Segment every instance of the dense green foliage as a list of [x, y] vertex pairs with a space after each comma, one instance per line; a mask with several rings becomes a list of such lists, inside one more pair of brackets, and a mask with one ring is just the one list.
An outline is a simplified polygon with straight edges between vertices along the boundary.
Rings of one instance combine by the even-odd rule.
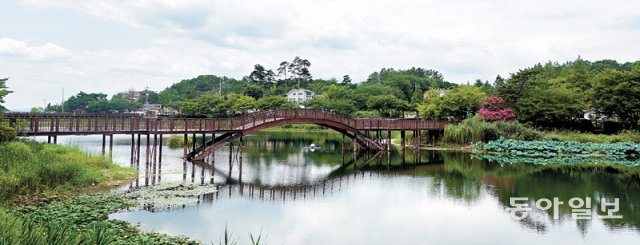
[[173, 237], [156, 233], [142, 233], [135, 227], [126, 222], [117, 220], [108, 220], [109, 214], [131, 206], [130, 202], [120, 197], [107, 195], [84, 195], [38, 207], [28, 206], [19, 208], [10, 213], [0, 210], [0, 243], [7, 244], [142, 244], [192, 244], [196, 243], [183, 237]]
[[4, 125], [0, 125], [0, 143], [12, 140], [17, 136], [17, 130], [14, 128]]
[[523, 69], [513, 74], [505, 81], [497, 80], [495, 84], [498, 95], [505, 99], [506, 104], [515, 109], [518, 121], [550, 125], [581, 118], [584, 110], [594, 109], [610, 117], [618, 117], [629, 127], [637, 128], [640, 117], [640, 94], [638, 89], [640, 82], [640, 63], [626, 63], [621, 65], [615, 61], [605, 60], [590, 62], [579, 58], [575, 61], [562, 64], [554, 63], [538, 64], [532, 67]]
[[9, 201], [18, 195], [26, 195], [55, 190], [62, 190], [74, 187], [84, 187], [104, 183], [108, 181], [125, 179], [133, 176], [133, 170], [125, 169], [112, 164], [108, 159], [101, 157], [91, 157], [82, 152], [78, 148], [55, 145], [49, 145], [27, 142], [14, 141], [0, 144], [0, 201]]
[[7, 82], [8, 78], [0, 78], [0, 113], [1, 113], [7, 109], [4, 107], [3, 106], [4, 101], [4, 97], [13, 92], [11, 91], [9, 91], [7, 86], [6, 84], [6, 80]]
[[[286, 101], [286, 93], [295, 88], [306, 88], [315, 92], [317, 96], [302, 105], [309, 108], [326, 110], [357, 117], [401, 117], [407, 112], [419, 112], [421, 117], [433, 120], [462, 120], [475, 114], [480, 108], [483, 99], [488, 96], [498, 96], [504, 99], [504, 108], [512, 108], [518, 121], [544, 128], [573, 128], [587, 110], [592, 110], [614, 121], [622, 122], [626, 128], [640, 128], [640, 62], [621, 64], [613, 60], [587, 61], [580, 58], [566, 63], [549, 62], [521, 69], [505, 78], [498, 76], [492, 83], [478, 79], [474, 83], [460, 86], [446, 81], [438, 71], [421, 68], [413, 68], [402, 70], [387, 68], [371, 73], [365, 81], [354, 83], [348, 75], [343, 76], [342, 82], [335, 78], [327, 79], [314, 79], [311, 73], [311, 61], [296, 56], [292, 61], [283, 61], [272, 69], [257, 63], [251, 73], [241, 79], [203, 75], [174, 84], [158, 93], [150, 91], [144, 92], [150, 103], [160, 103], [164, 106], [178, 109], [186, 117], [228, 117], [254, 110], [297, 107], [302, 106]], [[124, 93], [118, 94], [108, 101], [103, 93], [81, 93], [70, 98], [65, 105], [65, 110], [84, 109], [91, 112], [120, 112], [135, 109], [141, 105], [142, 99], [132, 100]], [[580, 130], [590, 130], [594, 126], [588, 121], [582, 121], [584, 128], [575, 127]], [[619, 130], [617, 125], [612, 131]], [[508, 117], [513, 118], [512, 111]]]
[[611, 69], [604, 70], [596, 76], [593, 86], [593, 93], [594, 97], [593, 102], [594, 107], [609, 115], [614, 115], [631, 127], [636, 129], [640, 129], [640, 64], [636, 64], [630, 71], [622, 71]]
[[629, 142], [607, 143], [583, 143], [572, 141], [542, 141], [544, 140], [529, 141], [513, 140], [501, 138], [501, 139], [488, 142], [478, 142], [474, 144], [474, 149], [478, 151], [493, 152], [507, 152], [516, 155], [546, 155], [550, 156], [555, 155], [617, 155], [640, 156], [640, 144]]
[[454, 119], [461, 120], [475, 114], [475, 113], [479, 108], [486, 95], [479, 87], [469, 85], [465, 85], [446, 91], [441, 95], [439, 91], [433, 90], [429, 92], [424, 100], [424, 103], [418, 105], [417, 109], [422, 117], [433, 120], [437, 120]]
[[541, 133], [524, 125], [517, 122], [507, 121], [488, 122], [483, 120], [480, 116], [475, 116], [464, 120], [458, 124], [450, 124], [445, 127], [444, 134], [442, 139], [444, 143], [464, 145], [480, 141], [485, 142], [498, 139], [501, 137], [509, 139], [526, 140], [532, 140], [539, 139], [543, 136]]

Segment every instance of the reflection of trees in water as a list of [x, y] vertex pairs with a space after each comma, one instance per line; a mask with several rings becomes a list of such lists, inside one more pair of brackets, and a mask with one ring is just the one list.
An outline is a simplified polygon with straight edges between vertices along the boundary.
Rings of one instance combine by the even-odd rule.
[[[451, 197], [467, 200], [472, 196], [474, 189], [469, 187], [469, 181], [484, 185], [495, 195], [504, 207], [509, 207], [509, 197], [526, 197], [533, 202], [543, 198], [552, 199], [557, 196], [564, 204], [559, 206], [558, 212], [561, 216], [560, 220], [553, 220], [553, 208], [546, 211], [539, 211], [547, 215], [529, 217], [519, 222], [525, 227], [538, 232], [546, 232], [546, 223], [575, 222], [579, 230], [585, 235], [592, 220], [572, 220], [571, 215], [572, 211], [568, 203], [571, 198], [578, 197], [583, 198], [590, 197], [592, 201], [592, 208], [596, 210], [598, 215], [606, 215], [600, 209], [602, 197], [609, 199], [620, 198], [620, 210], [616, 214], [623, 215], [623, 219], [602, 219], [605, 225], [613, 230], [632, 228], [640, 233], [640, 213], [637, 206], [640, 202], [640, 184], [635, 174], [639, 170], [622, 166], [596, 165], [559, 165], [506, 164], [502, 166], [485, 161], [469, 159], [469, 155], [457, 153], [444, 153], [445, 162], [444, 167], [445, 173], [444, 182], [449, 181], [448, 188], [458, 189], [458, 191], [450, 191]], [[594, 214], [593, 219], [598, 219]]]

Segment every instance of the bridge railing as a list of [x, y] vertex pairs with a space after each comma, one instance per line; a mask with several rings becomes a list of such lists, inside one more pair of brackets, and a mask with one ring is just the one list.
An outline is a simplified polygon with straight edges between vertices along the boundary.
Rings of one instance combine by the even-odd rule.
[[430, 121], [411, 119], [356, 119], [333, 113], [324, 111], [301, 109], [282, 109], [255, 112], [232, 118], [143, 118], [137, 115], [133, 114], [128, 117], [120, 115], [109, 116], [109, 114], [85, 116], [75, 116], [63, 115], [53, 118], [51, 114], [14, 114], [0, 119], [0, 124], [9, 125], [29, 134], [87, 134], [132, 133], [157, 132], [170, 133], [225, 131], [242, 130], [278, 120], [287, 119], [321, 119], [333, 121], [359, 130], [403, 130], [426, 129], [443, 129], [447, 122]]

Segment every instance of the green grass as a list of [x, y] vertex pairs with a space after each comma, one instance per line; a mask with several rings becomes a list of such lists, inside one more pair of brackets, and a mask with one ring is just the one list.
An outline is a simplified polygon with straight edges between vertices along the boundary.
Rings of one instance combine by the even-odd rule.
[[543, 139], [547, 140], [562, 141], [575, 141], [583, 143], [589, 142], [596, 143], [603, 143], [608, 142], [612, 143], [621, 142], [640, 142], [640, 132], [636, 131], [624, 131], [618, 134], [608, 135], [603, 134], [581, 133], [577, 132], [555, 131], [545, 132], [543, 138]]
[[135, 170], [121, 167], [113, 164], [106, 158], [99, 156], [89, 156], [76, 147], [42, 144], [31, 142], [13, 141], [0, 144], [0, 204], [6, 203], [18, 196], [33, 196], [38, 194], [59, 193], [85, 187], [106, 185], [129, 179], [135, 175]]
[[444, 134], [442, 138], [443, 143], [462, 145], [468, 145], [480, 141], [484, 141], [485, 142], [498, 139], [501, 137], [508, 139], [521, 140], [536, 140], [542, 138], [542, 133], [517, 122], [508, 122], [504, 121], [492, 122], [483, 121], [479, 116], [473, 116], [475, 117], [468, 118], [457, 124], [450, 124], [445, 127]]

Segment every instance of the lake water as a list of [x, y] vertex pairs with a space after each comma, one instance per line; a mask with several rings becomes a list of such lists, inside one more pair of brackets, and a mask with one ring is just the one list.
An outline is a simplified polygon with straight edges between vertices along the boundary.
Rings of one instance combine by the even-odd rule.
[[[109, 217], [139, 224], [142, 230], [187, 236], [205, 243], [218, 243], [227, 229], [240, 244], [249, 243], [249, 234], [259, 235], [269, 244], [539, 244], [640, 244], [640, 180], [607, 168], [582, 170], [574, 167], [549, 167], [526, 164], [499, 164], [473, 159], [469, 155], [457, 153], [407, 150], [403, 158], [397, 151], [390, 155], [359, 154], [355, 159], [348, 148], [342, 158], [341, 135], [330, 133], [312, 133], [260, 132], [244, 138], [245, 144], [241, 152], [234, 148], [231, 169], [229, 163], [229, 147], [219, 148], [215, 154], [214, 167], [205, 163], [183, 163], [181, 158], [183, 150], [164, 147], [162, 163], [158, 165], [156, 177], [144, 170], [144, 144], [142, 152], [140, 179], [119, 189], [164, 183], [215, 183], [219, 191], [202, 197], [199, 204], [184, 207], [150, 211], [143, 210], [113, 214]], [[521, 220], [513, 218], [508, 210], [512, 196], [527, 198], [532, 206], [539, 200], [558, 198], [563, 204], [545, 211], [534, 208]], [[101, 152], [101, 136], [60, 137], [59, 143], [76, 145], [94, 155]], [[130, 166], [130, 136], [115, 136], [113, 158], [119, 165]], [[593, 207], [582, 221], [573, 219], [569, 201], [575, 197], [585, 200], [590, 197]], [[619, 219], [600, 218], [607, 212], [599, 211], [602, 198], [609, 200], [619, 197]], [[322, 149], [308, 152], [304, 147], [313, 143]], [[554, 209], [559, 217], [554, 220]]]

